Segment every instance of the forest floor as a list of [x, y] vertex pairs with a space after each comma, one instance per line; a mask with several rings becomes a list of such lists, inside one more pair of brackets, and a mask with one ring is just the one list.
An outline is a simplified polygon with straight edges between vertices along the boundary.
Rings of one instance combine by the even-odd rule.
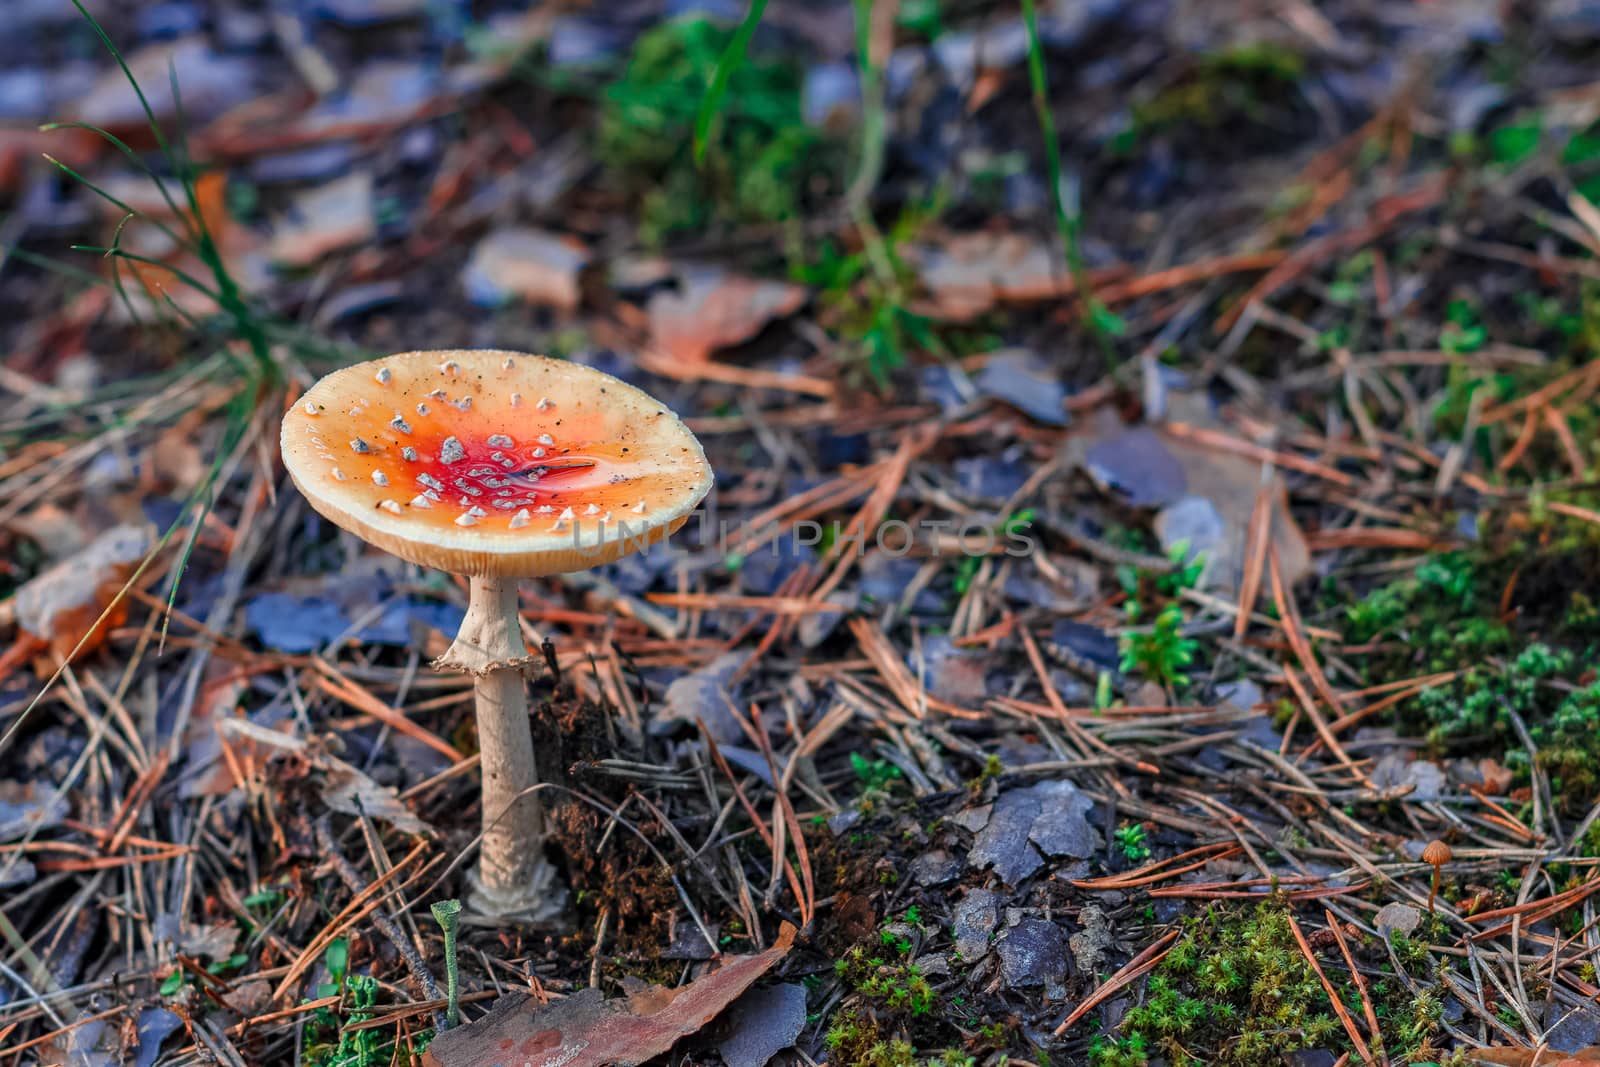
[[[797, 3], [738, 4], [168, 0], [13, 0], [0, 39], [0, 913], [0, 1064], [705, 1064], [718, 1065], [1554, 1064], [1600, 1058], [1600, 358], [1600, 18], [1593, 5], [1279, 0]], [[545, 926], [466, 924], [450, 961], [430, 906], [463, 895], [480, 818], [470, 682], [429, 668], [463, 614], [465, 585], [369, 549], [316, 517], [286, 479], [274, 445], [282, 411], [323, 372], [383, 352], [476, 347], [548, 353], [606, 370], [662, 398], [700, 435], [718, 475], [708, 507], [668, 544], [587, 573], [522, 583], [523, 616], [553, 663], [530, 680], [565, 911]], [[467, 1025], [441, 1036], [438, 990], [453, 965]]]

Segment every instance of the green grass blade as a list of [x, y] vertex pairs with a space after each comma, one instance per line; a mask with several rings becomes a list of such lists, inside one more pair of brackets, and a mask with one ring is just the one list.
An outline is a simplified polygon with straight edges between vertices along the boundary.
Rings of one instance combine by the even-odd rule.
[[1080, 245], [1081, 214], [1078, 204], [1068, 213], [1061, 194], [1062, 176], [1060, 144], [1050, 110], [1042, 43], [1038, 30], [1035, 0], [1022, 0], [1021, 7], [1028, 40], [1028, 67], [1033, 100], [1044, 143], [1049, 188], [1058, 233], [1063, 243], [1069, 268], [1086, 321], [1101, 347], [1109, 369], [1115, 365], [1116, 355], [1112, 339], [1112, 324], [1116, 317], [1096, 299], [1091, 291]]
[[693, 156], [697, 166], [704, 166], [708, 149], [711, 127], [720, 113], [733, 75], [744, 64], [749, 44], [764, 14], [767, 0], [751, 0], [745, 17], [719, 58], [711, 84], [701, 102], [695, 119]]
[[[172, 196], [164, 179], [148, 166], [138, 154], [120, 138], [99, 126], [77, 121], [47, 123], [40, 126], [40, 130], [44, 132], [66, 129], [80, 129], [93, 133], [114, 146], [140, 171], [154, 182], [162, 198], [174, 216], [185, 220], [186, 226], [191, 222]], [[89, 184], [84, 178], [46, 154], [46, 159], [79, 181]], [[103, 192], [90, 185], [99, 195], [106, 196]], [[158, 220], [150, 219], [159, 225]]]
[[[128, 216], [141, 218], [158, 228], [163, 234], [181, 246], [191, 246], [192, 242], [186, 240], [161, 221], [141, 212], [93, 182], [70, 166], [45, 153], [44, 158], [55, 167], [83, 185], [102, 198], [120, 209]], [[174, 205], [173, 209], [179, 218], [184, 217], [183, 212]], [[171, 203], [163, 188], [163, 196]]]

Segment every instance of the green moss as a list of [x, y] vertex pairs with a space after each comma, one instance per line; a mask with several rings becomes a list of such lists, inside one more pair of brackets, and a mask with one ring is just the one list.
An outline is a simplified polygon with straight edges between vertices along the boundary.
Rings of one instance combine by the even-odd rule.
[[[1257, 1067], [1280, 1064], [1284, 1053], [1307, 1048], [1345, 1049], [1348, 1042], [1320, 980], [1305, 959], [1291, 930], [1288, 909], [1277, 899], [1246, 908], [1213, 908], [1187, 921], [1184, 933], [1148, 980], [1141, 1002], [1126, 1014], [1119, 1035], [1098, 1038], [1091, 1050], [1093, 1067], [1136, 1067], [1158, 1057], [1171, 1065], [1214, 1064]], [[1405, 1056], [1425, 1046], [1438, 1020], [1437, 1005], [1416, 1002], [1400, 982], [1372, 983], [1368, 987], [1380, 1020], [1383, 1043], [1394, 1055]], [[1359, 1016], [1361, 1009], [1342, 962], [1323, 958], [1322, 968], [1349, 1009]]]
[[824, 1038], [831, 1059], [841, 1063], [859, 1064], [863, 1067], [916, 1067], [915, 1050], [910, 1043], [902, 1039], [885, 1037], [879, 1020], [858, 1007], [846, 1007], [836, 1014]]
[[1532, 526], [1503, 523], [1486, 528], [1479, 549], [1430, 557], [1411, 575], [1375, 589], [1348, 610], [1345, 638], [1355, 648], [1350, 657], [1372, 683], [1454, 671], [1454, 678], [1424, 689], [1398, 706], [1396, 716], [1401, 727], [1425, 735], [1439, 753], [1503, 751], [1505, 765], [1526, 772], [1530, 761], [1514, 722], [1525, 723], [1555, 792], [1570, 809], [1586, 809], [1600, 789], [1600, 687], [1588, 672], [1600, 642], [1600, 613], [1583, 589], [1589, 576], [1600, 574], [1600, 532], [1591, 524], [1545, 512], [1535, 503]]
[[1167, 86], [1150, 99], [1133, 107], [1135, 129], [1160, 129], [1187, 124], [1213, 129], [1236, 121], [1261, 122], [1267, 117], [1273, 101], [1284, 99], [1284, 90], [1299, 80], [1305, 69], [1304, 57], [1281, 47], [1262, 43], [1224, 50], [1202, 57], [1188, 75]]
[[620, 77], [602, 94], [598, 152], [601, 162], [617, 181], [641, 199], [642, 237], [653, 242], [675, 232], [701, 229], [714, 221], [771, 222], [802, 217], [806, 192], [836, 175], [833, 145], [804, 123], [800, 108], [801, 72], [796, 65], [753, 50], [732, 75], [718, 122], [712, 127], [704, 166], [695, 166], [692, 137], [697, 111], [732, 32], [701, 16], [671, 20], [640, 37]]
[[914, 965], [905, 961], [911, 950], [910, 944], [884, 931], [881, 952], [870, 951], [862, 946], [855, 946], [834, 964], [836, 972], [850, 988], [891, 1011], [917, 1016], [927, 1015], [934, 1006], [934, 995], [930, 985]]

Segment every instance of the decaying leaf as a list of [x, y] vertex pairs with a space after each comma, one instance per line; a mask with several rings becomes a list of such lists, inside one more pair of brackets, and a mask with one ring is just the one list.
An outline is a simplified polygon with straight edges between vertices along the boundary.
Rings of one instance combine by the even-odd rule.
[[772, 947], [757, 955], [729, 958], [723, 967], [677, 990], [651, 986], [626, 998], [606, 1000], [598, 989], [587, 989], [541, 1008], [522, 995], [503, 996], [485, 1018], [435, 1037], [423, 1056], [426, 1067], [495, 1067], [502, 1064], [522, 1064], [528, 1067], [634, 1067], [670, 1050], [678, 1040], [702, 1029], [787, 954], [793, 943], [796, 929], [786, 923]]
[[370, 241], [376, 233], [373, 178], [370, 172], [359, 171], [340, 179], [312, 189], [297, 197], [289, 212], [277, 219], [267, 253], [273, 262], [296, 267], [310, 266], [329, 253]]
[[469, 297], [476, 304], [493, 307], [514, 300], [566, 310], [576, 309], [580, 301], [580, 275], [589, 258], [589, 252], [573, 238], [525, 227], [496, 230], [478, 243], [464, 272], [463, 282]]
[[1463, 1062], [1471, 1067], [1582, 1067], [1589, 1064], [1600, 1063], [1600, 1045], [1569, 1052], [1508, 1046], [1485, 1048], [1466, 1052]]
[[70, 813], [67, 801], [56, 789], [47, 783], [35, 781], [31, 782], [0, 781], [0, 842], [7, 842], [57, 825]]
[[919, 246], [910, 255], [940, 317], [956, 321], [967, 320], [986, 311], [1002, 300], [1038, 301], [1070, 293], [1073, 284], [1065, 265], [1047, 244], [1022, 234], [978, 232], [957, 235], [942, 243]]
[[318, 744], [264, 727], [241, 718], [223, 718], [217, 722], [217, 729], [226, 742], [244, 741], [251, 744], [255, 753], [285, 752], [294, 754], [305, 760], [318, 775], [321, 797], [331, 810], [347, 814], [367, 816], [387, 822], [403, 832], [420, 834], [432, 832], [432, 828], [413, 814], [392, 788], [381, 785], [355, 767], [322, 750]]
[[91, 542], [86, 548], [31, 579], [18, 590], [14, 598], [15, 618], [19, 629], [49, 649], [56, 657], [65, 657], [85, 639], [83, 651], [90, 651], [102, 642], [107, 631], [125, 621], [126, 608], [121, 602], [101, 620], [101, 616], [153, 545], [150, 529], [129, 523], [112, 528]]
[[794, 313], [807, 299], [807, 290], [797, 285], [730, 274], [718, 268], [695, 268], [680, 273], [680, 289], [657, 291], [648, 304], [649, 329], [653, 345], [668, 358], [690, 364], [705, 362], [715, 350], [754, 338], [770, 321]]
[[[1257, 495], [1266, 488], [1271, 544], [1276, 548], [1284, 580], [1291, 585], [1310, 572], [1310, 549], [1289, 509], [1286, 486], [1275, 470], [1263, 479], [1262, 461], [1212, 447], [1190, 436], [1180, 436], [1160, 427], [1124, 426], [1114, 414], [1096, 412], [1093, 431], [1067, 440], [1062, 457], [1071, 465], [1080, 466], [1109, 491], [1116, 492], [1134, 506], [1159, 508], [1153, 526], [1165, 549], [1181, 543], [1206, 560], [1201, 584], [1210, 589], [1237, 590], [1243, 577]], [[1210, 421], [1200, 410], [1192, 413], [1189, 424], [1206, 426]]]

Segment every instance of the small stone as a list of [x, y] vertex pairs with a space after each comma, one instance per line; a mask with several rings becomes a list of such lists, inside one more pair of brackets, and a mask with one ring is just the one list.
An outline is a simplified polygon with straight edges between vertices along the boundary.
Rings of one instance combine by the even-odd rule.
[[1038, 918], [1024, 918], [1005, 932], [995, 946], [1001, 962], [1001, 974], [1007, 986], [1014, 988], [1045, 987], [1047, 999], [1054, 999], [1064, 993], [1063, 984], [1068, 968], [1065, 939], [1060, 928], [1053, 923]]
[[1096, 905], [1085, 905], [1080, 911], [1078, 917], [1081, 929], [1069, 937], [1069, 944], [1078, 973], [1093, 974], [1101, 971], [1101, 963], [1107, 956], [1112, 946], [1111, 929], [1104, 911]]
[[923, 886], [935, 886], [949, 883], [959, 876], [963, 868], [961, 861], [942, 849], [937, 849], [918, 856], [912, 860], [909, 869], [912, 880], [917, 884]]
[[956, 825], [971, 832], [976, 833], [983, 830], [989, 823], [993, 810], [993, 804], [984, 804], [965, 809], [951, 817], [950, 821]]
[[806, 1024], [806, 989], [802, 985], [791, 983], [754, 989], [743, 994], [727, 1013], [728, 1035], [717, 1046], [726, 1067], [764, 1067], [779, 1051], [794, 1044]]
[[973, 963], [979, 960], [988, 952], [990, 937], [998, 920], [999, 894], [991, 890], [975, 889], [968, 892], [954, 907], [953, 932], [956, 951], [962, 960]]
[[1054, 857], [1067, 856], [1080, 859], [1092, 856], [1097, 849], [1097, 836], [1085, 818], [1093, 802], [1071, 782], [1064, 779], [1037, 783], [1031, 790], [1042, 802], [1042, 811], [1029, 832], [1029, 839], [1047, 855]]
[[1057, 372], [1035, 353], [1025, 350], [1007, 350], [990, 357], [976, 378], [976, 385], [982, 394], [1002, 400], [1038, 421], [1048, 425], [1065, 426], [1069, 420], [1064, 404], [1067, 393]]

